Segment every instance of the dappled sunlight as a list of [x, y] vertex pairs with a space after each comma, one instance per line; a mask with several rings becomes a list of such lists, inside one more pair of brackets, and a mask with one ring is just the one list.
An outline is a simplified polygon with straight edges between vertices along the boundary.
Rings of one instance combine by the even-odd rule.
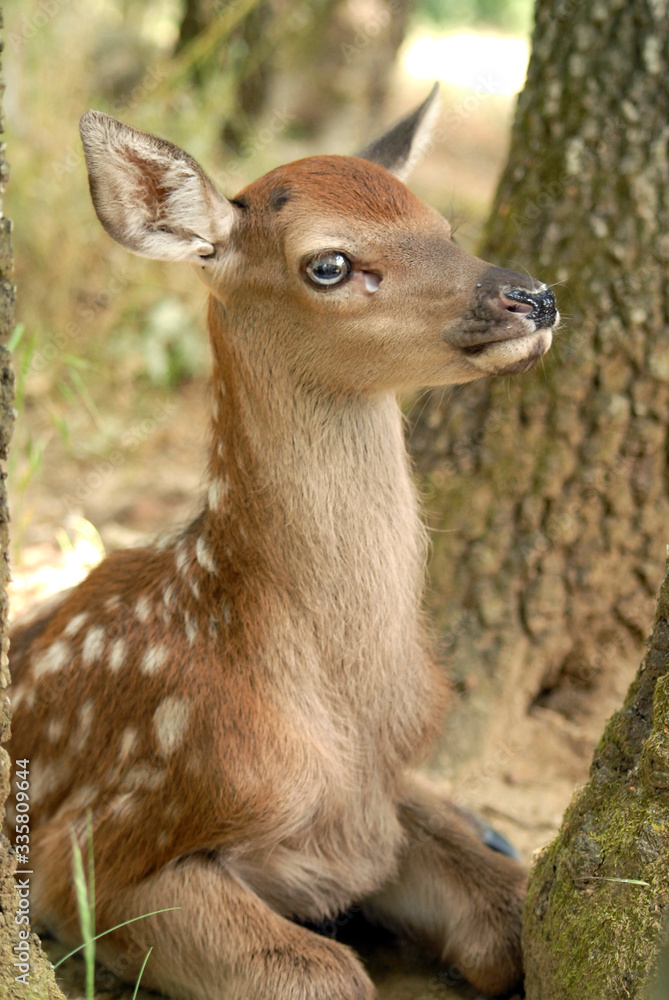
[[65, 526], [55, 532], [58, 546], [48, 541], [23, 548], [19, 562], [13, 566], [11, 582], [7, 588], [10, 602], [10, 619], [14, 620], [30, 607], [60, 591], [78, 584], [104, 558], [105, 552], [103, 544], [95, 527], [83, 517], [72, 514], [65, 519]]
[[424, 30], [409, 37], [400, 51], [400, 65], [406, 74], [416, 80], [439, 80], [445, 83], [474, 90], [503, 95], [512, 95], [520, 91], [524, 83], [529, 56], [529, 41], [523, 38], [492, 35], [468, 31], [438, 35]]

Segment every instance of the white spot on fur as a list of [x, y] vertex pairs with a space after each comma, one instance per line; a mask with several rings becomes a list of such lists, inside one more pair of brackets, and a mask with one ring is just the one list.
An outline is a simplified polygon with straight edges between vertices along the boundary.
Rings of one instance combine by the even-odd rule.
[[88, 630], [82, 648], [82, 661], [84, 665], [89, 665], [99, 659], [104, 651], [105, 631], [101, 626], [94, 626]]
[[182, 741], [187, 728], [190, 714], [190, 708], [188, 703], [182, 699], [171, 696], [162, 700], [154, 712], [154, 725], [157, 743], [161, 752], [165, 755], [170, 755], [178, 748]]
[[64, 804], [67, 809], [84, 809], [91, 805], [95, 800], [98, 794], [98, 788], [92, 785], [82, 785], [69, 797]]
[[135, 605], [135, 614], [137, 618], [141, 623], [145, 623], [148, 619], [150, 615], [150, 606], [148, 598], [146, 596], [142, 596], [137, 601]]
[[195, 553], [196, 551], [196, 558], [200, 566], [211, 574], [216, 574], [217, 570], [216, 565], [204, 539], [201, 536], [197, 538]]
[[165, 647], [160, 645], [153, 646], [146, 650], [141, 665], [141, 669], [144, 673], [151, 674], [160, 668], [163, 664], [167, 656], [167, 651]]
[[31, 802], [36, 804], [55, 792], [69, 775], [60, 762], [55, 762], [44, 764], [38, 761], [33, 761], [31, 765], [30, 784], [30, 792]]
[[175, 797], [168, 804], [164, 810], [164, 818], [170, 822], [175, 823], [181, 819], [184, 811], [182, 801]]
[[123, 665], [125, 658], [126, 642], [122, 637], [114, 641], [111, 646], [109, 656], [109, 667], [111, 671], [115, 672]]
[[16, 712], [24, 700], [29, 689], [24, 685], [20, 686], [12, 687], [9, 692], [9, 694], [12, 712]]
[[228, 485], [227, 480], [218, 477], [213, 479], [208, 488], [208, 505], [210, 509], [215, 510], [219, 509], [222, 501], [226, 495], [228, 490]]
[[188, 581], [190, 590], [197, 601], [200, 599], [200, 589], [199, 584], [197, 580], [191, 577]]
[[71, 658], [71, 650], [69, 644], [62, 640], [58, 640], [44, 650], [37, 656], [33, 662], [33, 676], [36, 681], [46, 674], [56, 672], [69, 662]]
[[64, 729], [64, 721], [61, 719], [51, 719], [47, 726], [47, 737], [50, 742], [57, 743], [63, 735]]
[[81, 612], [73, 617], [63, 631], [63, 634], [69, 637], [74, 637], [79, 631], [88, 618], [88, 612]]
[[230, 608], [227, 602], [222, 602], [221, 607], [221, 617], [224, 623], [229, 624], [231, 620], [231, 613]]
[[127, 759], [136, 748], [138, 741], [138, 732], [136, 728], [132, 727], [126, 727], [123, 731], [121, 738], [119, 750], [119, 762], [121, 763]]
[[165, 590], [163, 594], [163, 601], [164, 605], [168, 608], [172, 608], [172, 602], [174, 597], [175, 589], [173, 584], [169, 584]]
[[94, 708], [92, 700], [89, 699], [82, 704], [79, 710], [78, 717], [78, 725], [72, 737], [70, 746], [73, 753], [77, 754], [83, 751], [90, 734], [94, 716]]
[[124, 775], [122, 781], [122, 787], [131, 791], [144, 790], [155, 790], [163, 785], [167, 777], [167, 773], [164, 769], [156, 768], [144, 763], [139, 763], [130, 768]]
[[220, 407], [218, 398], [215, 395], [212, 401], [212, 411], [214, 420], [218, 420], [220, 413]]
[[130, 818], [135, 809], [136, 805], [133, 794], [129, 791], [118, 795], [113, 798], [109, 805], [108, 815], [113, 818], [120, 819], [125, 819]]
[[[75, 813], [75, 818], [68, 824], [72, 835], [78, 843], [82, 852], [86, 852], [88, 848], [88, 825], [87, 816], [79, 813], [78, 818]], [[64, 809], [65, 814], [74, 812], [73, 811], [69, 806]]]
[[189, 558], [187, 548], [185, 541], [181, 541], [176, 550], [175, 560], [178, 572], [183, 574], [189, 561]]
[[171, 547], [175, 540], [175, 536], [174, 531], [170, 533], [166, 534], [157, 539], [155, 546], [156, 550], [161, 552], [166, 550]]
[[111, 611], [115, 610], [119, 607], [121, 603], [119, 595], [114, 595], [106, 600], [104, 606], [106, 610]]
[[198, 632], [197, 624], [194, 619], [186, 612], [184, 615], [186, 638], [191, 646], [196, 639]]

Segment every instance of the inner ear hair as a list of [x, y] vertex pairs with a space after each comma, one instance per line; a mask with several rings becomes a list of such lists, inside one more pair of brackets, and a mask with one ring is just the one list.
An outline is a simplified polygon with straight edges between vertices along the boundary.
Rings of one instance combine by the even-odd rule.
[[156, 259], [199, 262], [215, 256], [215, 247], [228, 240], [235, 210], [218, 191], [197, 162], [184, 151], [166, 140], [138, 131], [106, 114], [90, 110], [82, 117], [81, 129], [93, 203], [101, 223], [112, 238], [136, 254]]

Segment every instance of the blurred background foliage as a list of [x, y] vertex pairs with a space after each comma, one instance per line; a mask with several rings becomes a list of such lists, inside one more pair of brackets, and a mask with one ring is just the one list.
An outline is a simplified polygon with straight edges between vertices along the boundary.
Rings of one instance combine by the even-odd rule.
[[14, 223], [19, 326], [13, 340], [17, 371], [19, 413], [10, 468], [15, 542], [40, 540], [62, 519], [62, 505], [45, 500], [63, 463], [97, 462], [118, 445], [128, 424], [190, 382], [207, 378], [208, 358], [203, 316], [206, 294], [188, 268], [170, 267], [132, 257], [104, 234], [92, 211], [77, 126], [81, 111], [92, 106], [116, 115], [138, 128], [164, 135], [194, 155], [228, 196], [277, 164], [318, 152], [351, 152], [424, 97], [435, 78], [443, 80], [444, 136], [411, 181], [415, 192], [461, 224], [459, 238], [468, 248], [476, 243], [505, 154], [513, 103], [524, 78], [532, 13], [530, 0], [104, 0], [7, 0], [5, 7], [6, 112], [11, 178], [5, 211]]

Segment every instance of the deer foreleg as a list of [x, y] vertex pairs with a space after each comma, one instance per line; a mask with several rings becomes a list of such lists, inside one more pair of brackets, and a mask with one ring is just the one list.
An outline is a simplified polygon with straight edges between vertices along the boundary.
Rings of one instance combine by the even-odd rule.
[[374, 987], [352, 950], [295, 924], [276, 913], [217, 859], [194, 855], [174, 864], [134, 887], [125, 890], [103, 909], [105, 926], [170, 906], [181, 909], [141, 919], [100, 940], [100, 956], [105, 965], [126, 980], [134, 980], [149, 949], [153, 948], [141, 983], [180, 1000], [345, 1000], [373, 1000]]
[[521, 914], [526, 880], [524, 869], [514, 860], [490, 849], [482, 842], [469, 822], [455, 807], [426, 783], [415, 780], [398, 808], [406, 836], [397, 876], [364, 902], [363, 908], [369, 918], [415, 939], [478, 988], [489, 994], [503, 993], [518, 984], [522, 977], [520, 945]]

